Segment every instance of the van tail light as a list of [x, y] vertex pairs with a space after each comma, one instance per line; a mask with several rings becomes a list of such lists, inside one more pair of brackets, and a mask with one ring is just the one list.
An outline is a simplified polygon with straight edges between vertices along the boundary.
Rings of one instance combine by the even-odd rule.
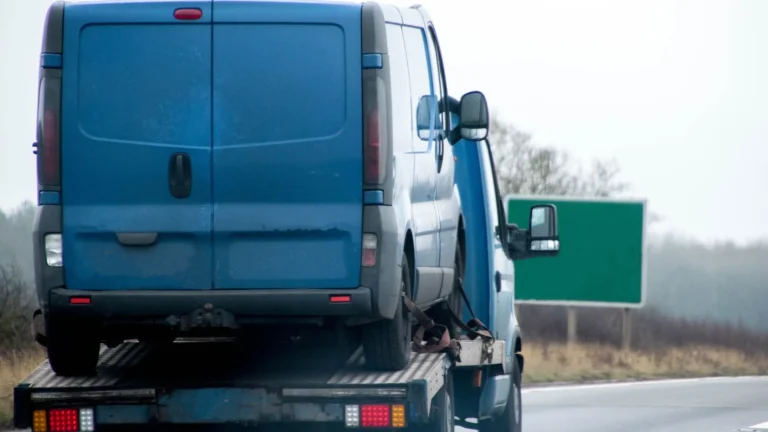
[[381, 159], [381, 140], [379, 118], [378, 108], [374, 108], [368, 117], [368, 130], [367, 145], [365, 157], [365, 182], [371, 184], [379, 184], [382, 172]]
[[373, 267], [376, 265], [377, 245], [378, 247], [377, 240], [378, 240], [376, 234], [370, 233], [364, 233], [363, 236], [362, 257], [362, 261], [361, 265], [364, 267]]
[[61, 140], [60, 136], [61, 92], [61, 79], [53, 76], [43, 76], [40, 83], [38, 105], [38, 182], [42, 189], [51, 188], [61, 187]]
[[370, 69], [364, 71], [363, 78], [364, 146], [363, 156], [364, 160], [364, 183], [369, 186], [377, 186], [383, 184], [387, 178], [386, 173], [388, 156], [391, 152], [388, 141], [388, 97], [384, 79], [377, 75], [378, 70]]

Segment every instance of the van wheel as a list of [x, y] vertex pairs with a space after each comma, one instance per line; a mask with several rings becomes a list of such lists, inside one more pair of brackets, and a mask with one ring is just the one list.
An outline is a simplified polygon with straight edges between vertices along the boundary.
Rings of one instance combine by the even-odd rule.
[[[463, 288], [465, 264], [460, 246], [457, 244], [455, 253], [454, 274], [453, 289], [447, 301], [447, 306], [454, 315], [461, 321], [462, 319], [463, 305], [464, 307], [461, 291]], [[458, 338], [461, 333], [461, 329], [448, 315], [447, 320], [447, 328], [448, 326], [452, 338]]]
[[522, 432], [522, 420], [521, 375], [519, 362], [516, 358], [513, 364], [513, 368], [507, 404], [505, 410], [499, 417], [481, 421], [479, 425], [479, 432]]
[[456, 340], [461, 336], [462, 330], [453, 320], [451, 315], [454, 314], [459, 321], [463, 321], [462, 315], [463, 313], [464, 301], [461, 292], [464, 279], [464, 271], [465, 265], [462, 253], [459, 245], [457, 243], [454, 262], [454, 269], [453, 288], [449, 297], [436, 306], [434, 316], [436, 322], [447, 327], [451, 338]]
[[[390, 320], [382, 320], [365, 325], [363, 333], [363, 348], [367, 368], [373, 370], [394, 371], [403, 370], [410, 360], [412, 331], [411, 322], [411, 315], [401, 299], [397, 303], [397, 307], [394, 318]], [[404, 254], [401, 267], [402, 273], [399, 293], [404, 293], [410, 297], [412, 291], [409, 265]]]
[[94, 374], [98, 362], [100, 347], [100, 342], [98, 336], [93, 334], [93, 327], [81, 322], [59, 319], [53, 319], [49, 317], [46, 321], [47, 325], [47, 352], [50, 366], [57, 375], [64, 376], [85, 376]]

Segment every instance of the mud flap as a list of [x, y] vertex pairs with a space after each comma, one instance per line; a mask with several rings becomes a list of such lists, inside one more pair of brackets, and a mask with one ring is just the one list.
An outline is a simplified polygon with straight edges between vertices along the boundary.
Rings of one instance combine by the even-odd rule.
[[478, 410], [478, 420], [484, 420], [496, 417], [505, 411], [509, 394], [509, 388], [511, 384], [511, 375], [498, 375], [487, 378], [480, 394]]
[[45, 328], [45, 319], [43, 314], [41, 310], [37, 309], [33, 314], [32, 322], [31, 327], [32, 336], [37, 343], [44, 347], [46, 347], [47, 340]]

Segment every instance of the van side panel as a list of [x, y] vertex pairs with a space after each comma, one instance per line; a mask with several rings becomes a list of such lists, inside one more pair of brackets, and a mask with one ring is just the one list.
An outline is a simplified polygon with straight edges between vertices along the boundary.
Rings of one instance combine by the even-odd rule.
[[[68, 4], [65, 11], [62, 145], [63, 253], [66, 288], [79, 290], [184, 289], [211, 289], [211, 127], [211, 48], [211, 1], [161, 2]], [[183, 168], [191, 177], [191, 194], [185, 198], [174, 198], [168, 184], [176, 171], [172, 163], [177, 152], [189, 156], [189, 167]], [[196, 7], [203, 10], [203, 18], [196, 21], [179, 21], [174, 18], [174, 10], [180, 7]]]
[[213, 123], [214, 289], [351, 288], [359, 286], [360, 280], [363, 195], [361, 5], [278, 2], [213, 1]]

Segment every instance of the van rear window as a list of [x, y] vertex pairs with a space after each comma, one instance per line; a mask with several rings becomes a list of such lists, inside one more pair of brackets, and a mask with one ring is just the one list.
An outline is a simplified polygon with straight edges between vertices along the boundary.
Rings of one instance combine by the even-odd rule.
[[[110, 141], [198, 146], [210, 145], [211, 74], [210, 69], [210, 26], [190, 24], [160, 24], [140, 25], [89, 25], [81, 31], [78, 57], [78, 114], [81, 131], [92, 138]], [[201, 140], [201, 135], [209, 134], [207, 140]]]
[[[329, 24], [286, 23], [282, 24], [214, 24], [214, 126], [214, 134], [217, 145], [259, 144], [316, 139], [335, 135], [343, 129], [346, 120], [347, 76], [347, 60], [345, 54], [345, 34], [341, 27]], [[356, 61], [355, 65], [360, 71], [360, 64]]]

